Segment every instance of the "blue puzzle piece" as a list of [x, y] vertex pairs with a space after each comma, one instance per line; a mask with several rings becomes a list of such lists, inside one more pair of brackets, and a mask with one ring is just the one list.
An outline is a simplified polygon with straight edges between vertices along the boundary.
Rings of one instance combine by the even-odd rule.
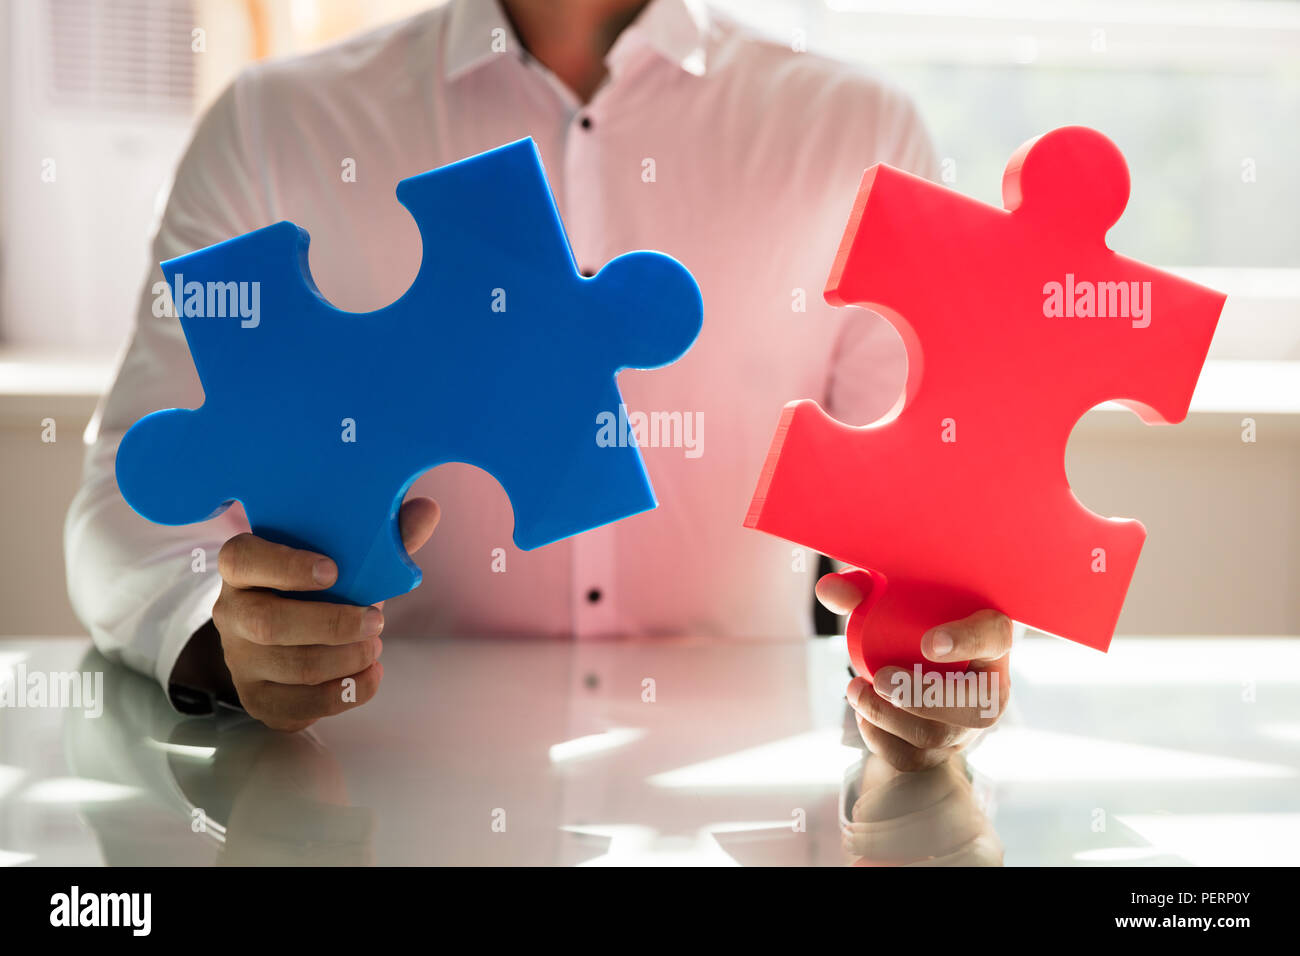
[[425, 254], [415, 282], [395, 303], [370, 313], [344, 313], [323, 300], [309, 275], [307, 232], [285, 221], [161, 264], [206, 397], [200, 408], [158, 411], [139, 420], [123, 437], [116, 459], [117, 484], [130, 506], [147, 520], [174, 525], [206, 520], [240, 500], [255, 534], [329, 555], [339, 564], [339, 579], [321, 598], [368, 605], [418, 586], [421, 574], [404, 550], [396, 518], [402, 500], [413, 481], [429, 468], [454, 460], [478, 466], [497, 478], [512, 502], [515, 545], [527, 551], [657, 506], [635, 442], [598, 442], [598, 415], [621, 407], [615, 375], [622, 368], [652, 369], [672, 363], [689, 349], [701, 329], [703, 302], [690, 272], [669, 256], [644, 250], [616, 257], [591, 279], [579, 274], [534, 143], [525, 139], [402, 181], [396, 195], [418, 224]]

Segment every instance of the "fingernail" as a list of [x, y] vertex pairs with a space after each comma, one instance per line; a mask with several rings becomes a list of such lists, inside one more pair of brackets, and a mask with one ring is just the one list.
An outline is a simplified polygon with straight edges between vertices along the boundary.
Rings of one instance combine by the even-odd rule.
[[950, 634], [943, 630], [936, 630], [929, 635], [928, 642], [929, 649], [927, 655], [932, 658], [945, 656], [953, 650], [954, 643]]
[[379, 634], [383, 627], [383, 616], [381, 612], [372, 606], [363, 615], [362, 630], [364, 637], [375, 637]]
[[898, 673], [905, 673], [900, 668], [889, 666], [878, 669], [873, 675], [873, 689], [877, 695], [893, 704], [898, 705], [900, 689], [895, 686], [894, 675]]
[[857, 677], [851, 681], [846, 690], [846, 698], [852, 707], [857, 708], [862, 698], [862, 696], [869, 682], [865, 678]]
[[377, 661], [382, 654], [383, 646], [383, 640], [377, 636], [372, 639], [374, 644], [374, 653], [373, 660]]
[[326, 558], [318, 558], [314, 564], [312, 574], [316, 583], [320, 585], [329, 585], [333, 583], [337, 576], [337, 572], [334, 562]]

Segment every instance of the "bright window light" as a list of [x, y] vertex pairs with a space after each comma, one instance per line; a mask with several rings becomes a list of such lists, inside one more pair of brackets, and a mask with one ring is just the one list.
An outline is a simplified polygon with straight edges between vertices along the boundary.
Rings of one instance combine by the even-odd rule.
[[618, 866], [738, 866], [737, 861], [724, 851], [706, 827], [690, 835], [664, 835], [652, 827], [637, 825], [566, 827], [570, 832], [607, 838], [609, 843], [605, 854], [579, 864], [590, 867]]
[[144, 743], [152, 749], [162, 751], [170, 755], [197, 760], [210, 760], [214, 758], [216, 753], [216, 747], [187, 745], [161, 741], [151, 738], [147, 738]]
[[1296, 768], [1214, 755], [1015, 727], [1003, 727], [991, 735], [967, 757], [970, 766], [996, 783], [1053, 783], [1065, 781], [1121, 781], [1125, 782], [1191, 780], [1289, 779], [1300, 775]]
[[75, 777], [45, 779], [34, 783], [18, 796], [27, 803], [56, 804], [102, 803], [128, 800], [140, 795], [141, 791], [136, 788], [105, 781]]
[[1294, 866], [1300, 851], [1300, 813], [1262, 813], [1258, 814], [1202, 814], [1116, 815], [1116, 820], [1165, 853], [1179, 857], [1196, 866]]
[[862, 751], [841, 744], [842, 731], [838, 728], [828, 728], [787, 738], [655, 775], [647, 780], [651, 786], [674, 789], [714, 788], [739, 790], [759, 788], [790, 787], [839, 784], [848, 765], [862, 756]]
[[1020, 676], [1035, 686], [1062, 685], [1132, 685], [1185, 684], [1300, 683], [1300, 641], [1286, 638], [1211, 637], [1183, 639], [1168, 637], [1131, 638], [1119, 636], [1106, 654], [1060, 639], [1028, 638], [1017, 645], [1012, 654], [1013, 676]]
[[1137, 847], [1111, 847], [1077, 852], [1072, 856], [1075, 861], [1083, 863], [1128, 863], [1139, 860], [1149, 859], [1163, 855], [1162, 851], [1158, 848], [1149, 846]]
[[1259, 732], [1265, 737], [1286, 742], [1300, 743], [1300, 723], [1272, 723], [1259, 726]]
[[26, 771], [17, 767], [6, 765], [0, 765], [0, 800], [3, 800], [6, 795], [15, 789], [18, 785], [27, 775]]
[[551, 763], [556, 764], [584, 759], [618, 749], [644, 737], [647, 731], [637, 728], [612, 728], [604, 732], [585, 736], [556, 744], [549, 748], [549, 758]]

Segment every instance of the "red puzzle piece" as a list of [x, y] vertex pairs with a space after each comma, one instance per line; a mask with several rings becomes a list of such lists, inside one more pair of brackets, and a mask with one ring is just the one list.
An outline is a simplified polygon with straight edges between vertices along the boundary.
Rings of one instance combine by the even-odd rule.
[[849, 622], [849, 647], [855, 668], [868, 677], [879, 665], [920, 663], [919, 639], [926, 629], [992, 607], [1032, 626], [1106, 651], [1146, 534], [1138, 520], [1100, 518], [1083, 507], [1069, 489], [1063, 454], [1073, 426], [1087, 410], [1107, 400], [1121, 400], [1149, 423], [1174, 423], [1184, 419], [1226, 296], [1112, 252], [1103, 239], [1128, 202], [1129, 176], [1123, 156], [1111, 141], [1092, 129], [1066, 126], [1023, 145], [1010, 160], [1003, 178], [1004, 211], [880, 163], [867, 169], [825, 291], [829, 304], [866, 306], [888, 318], [905, 341], [909, 364], [905, 395], [887, 417], [860, 429], [836, 422], [813, 401], [791, 402], [785, 409], [744, 523], [869, 570], [874, 587]]

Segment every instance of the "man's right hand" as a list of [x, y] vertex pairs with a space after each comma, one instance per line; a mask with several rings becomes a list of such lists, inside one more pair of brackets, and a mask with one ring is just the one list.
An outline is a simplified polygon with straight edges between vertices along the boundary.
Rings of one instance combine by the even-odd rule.
[[[319, 719], [365, 703], [376, 694], [382, 675], [380, 634], [384, 623], [382, 605], [367, 607], [304, 601], [276, 592], [317, 591], [330, 587], [337, 578], [337, 565], [327, 556], [276, 544], [246, 532], [228, 540], [219, 553], [219, 570], [223, 584], [211, 614], [239, 700], [246, 712], [273, 729], [297, 732]], [[413, 554], [429, 539], [440, 518], [439, 506], [430, 498], [413, 498], [401, 507], [399, 522], [406, 551]], [[355, 695], [344, 701], [343, 680], [355, 680]]]

